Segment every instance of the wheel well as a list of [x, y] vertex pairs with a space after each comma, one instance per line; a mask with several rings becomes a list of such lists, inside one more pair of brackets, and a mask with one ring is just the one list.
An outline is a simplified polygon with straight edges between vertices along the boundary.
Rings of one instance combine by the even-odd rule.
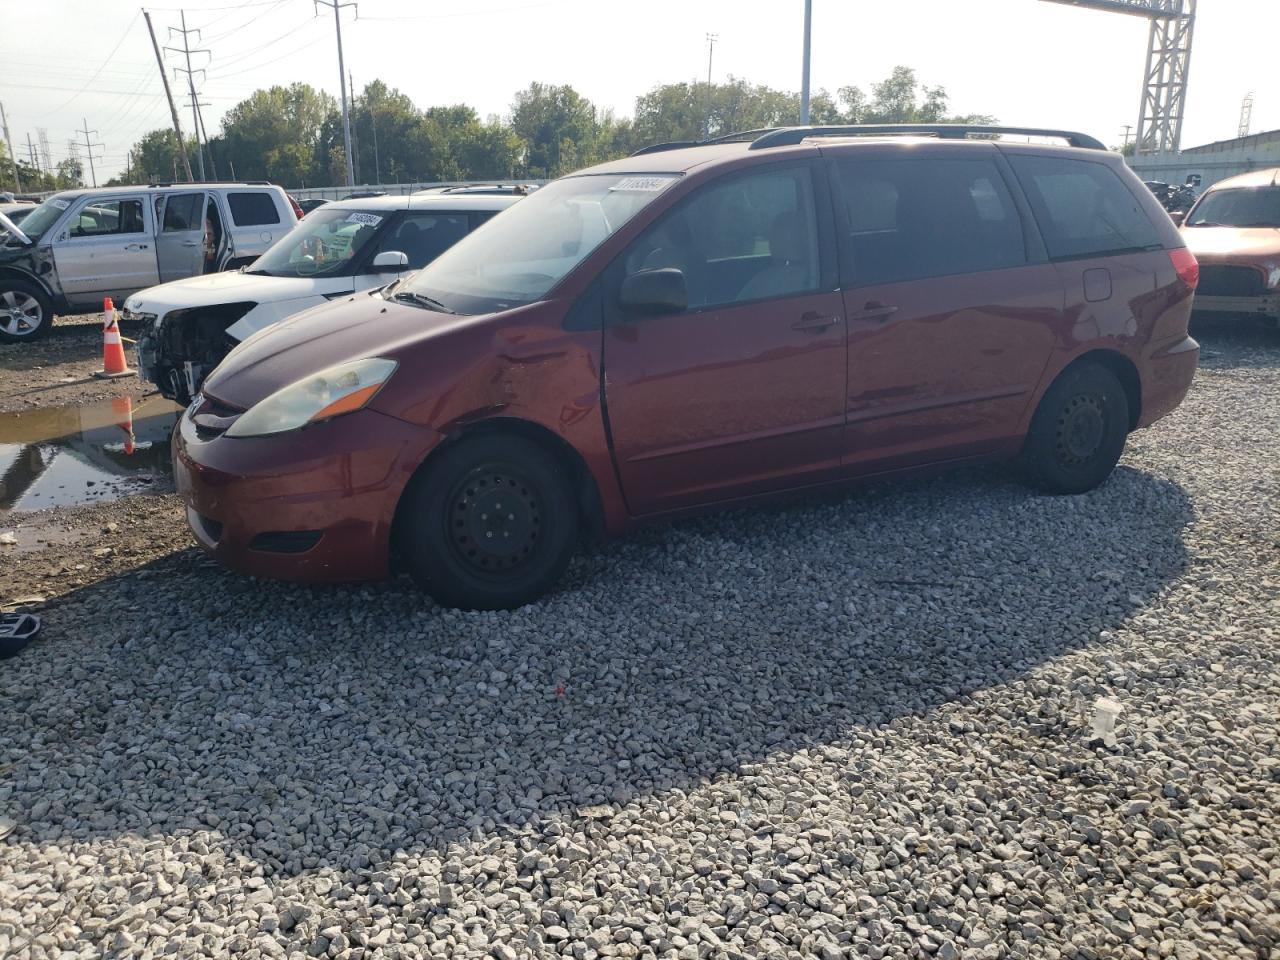
[[[571, 445], [548, 429], [530, 421], [513, 418], [491, 418], [456, 428], [428, 455], [415, 471], [400, 498], [400, 503], [404, 502], [409, 486], [428, 470], [441, 452], [470, 437], [494, 434], [502, 434], [523, 436], [537, 443], [554, 456], [563, 466], [571, 478], [583, 528], [594, 538], [602, 539], [605, 533], [603, 504], [594, 477], [579, 453]], [[400, 507], [398, 503], [393, 524], [393, 552], [396, 538], [394, 532], [399, 527]]]
[[1137, 368], [1129, 358], [1117, 352], [1109, 350], [1095, 350], [1081, 356], [1068, 365], [1067, 369], [1085, 363], [1095, 363], [1107, 369], [1115, 375], [1125, 391], [1129, 408], [1130, 420], [1129, 431], [1136, 429], [1140, 419], [1142, 398], [1141, 383]]
[[52, 291], [36, 276], [25, 271], [8, 268], [0, 268], [0, 281], [16, 281], [39, 290], [51, 303], [54, 299]]

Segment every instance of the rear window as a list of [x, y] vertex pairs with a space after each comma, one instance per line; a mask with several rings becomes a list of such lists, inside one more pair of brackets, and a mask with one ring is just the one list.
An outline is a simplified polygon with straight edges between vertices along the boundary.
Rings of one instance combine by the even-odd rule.
[[268, 192], [229, 192], [228, 200], [232, 218], [236, 225], [243, 226], [268, 225], [281, 223], [281, 219], [273, 198]]
[[1050, 257], [1055, 259], [1093, 256], [1162, 247], [1159, 235], [1134, 195], [1117, 175], [1104, 164], [1067, 158], [1015, 156], [1009, 159], [1026, 193], [1040, 227]]

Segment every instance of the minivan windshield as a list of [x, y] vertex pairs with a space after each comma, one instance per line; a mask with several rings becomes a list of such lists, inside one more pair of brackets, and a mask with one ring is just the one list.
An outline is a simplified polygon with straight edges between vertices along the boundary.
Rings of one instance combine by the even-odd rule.
[[1230, 188], [1212, 191], [1206, 194], [1187, 219], [1186, 226], [1272, 227], [1280, 229], [1280, 187], [1265, 186], [1252, 188]]
[[314, 210], [249, 266], [246, 273], [288, 278], [334, 275], [345, 272], [352, 262], [379, 231], [387, 218], [387, 213], [349, 209], [326, 209], [322, 207]]
[[[43, 202], [23, 218], [19, 229], [34, 242], [49, 229], [70, 205], [68, 199], [60, 196], [55, 196]], [[9, 239], [10, 235], [6, 230], [5, 239]]]
[[509, 309], [541, 300], [556, 284], [606, 240], [679, 179], [679, 174], [589, 174], [566, 177], [543, 187], [449, 249], [407, 281], [401, 289], [415, 304], [432, 302], [449, 311], [464, 314], [479, 314]]

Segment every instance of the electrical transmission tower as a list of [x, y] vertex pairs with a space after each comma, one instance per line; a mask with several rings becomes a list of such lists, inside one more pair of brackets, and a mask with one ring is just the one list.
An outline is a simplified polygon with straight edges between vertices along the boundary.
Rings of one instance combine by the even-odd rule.
[[182, 38], [182, 48], [165, 46], [165, 50], [183, 54], [185, 58], [186, 67], [174, 67], [175, 78], [177, 73], [184, 73], [187, 79], [193, 117], [193, 126], [197, 141], [198, 172], [201, 180], [206, 179], [204, 154], [207, 147], [207, 141], [201, 136], [203, 125], [199, 109], [202, 105], [198, 100], [194, 82], [194, 74], [199, 73], [203, 77], [207, 76], [205, 70], [191, 68], [191, 54], [202, 54], [211, 57], [209, 49], [193, 49], [189, 46], [191, 34], [196, 34], [198, 40], [201, 31], [197, 28], [189, 29], [185, 27], [185, 11], [181, 11], [181, 29], [169, 27], [170, 35], [180, 34]]
[[1238, 137], [1243, 138], [1249, 135], [1251, 123], [1251, 116], [1254, 100], [1254, 96], [1253, 92], [1248, 92], [1242, 101], [1238, 130]]
[[1197, 0], [1048, 0], [1091, 9], [1146, 17], [1151, 22], [1143, 91], [1137, 127], [1135, 155], [1175, 152], [1179, 150]]
[[54, 168], [52, 158], [47, 128], [41, 128], [37, 127], [37, 140], [39, 148], [39, 155], [41, 159], [41, 169], [47, 173], [53, 173]]
[[85, 138], [84, 144], [77, 144], [85, 147], [90, 169], [92, 186], [96, 188], [96, 171], [94, 163], [94, 159], [101, 159], [101, 155], [95, 158], [93, 149], [105, 147], [102, 143], [93, 141], [90, 137], [98, 135], [97, 129], [91, 131], [87, 125], [87, 119], [84, 119], [84, 126], [79, 132], [83, 134]]

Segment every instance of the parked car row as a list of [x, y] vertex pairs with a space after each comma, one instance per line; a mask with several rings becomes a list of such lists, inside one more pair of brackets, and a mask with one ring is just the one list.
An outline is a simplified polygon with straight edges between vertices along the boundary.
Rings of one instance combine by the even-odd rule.
[[17, 225], [9, 222], [0, 233], [0, 341], [30, 341], [48, 332], [55, 314], [99, 309], [105, 296], [121, 301], [137, 291], [165, 281], [238, 268], [254, 261], [298, 222], [294, 207], [282, 188], [264, 183], [204, 183], [102, 188], [61, 192], [40, 204]]
[[[1032, 484], [1055, 493], [1079, 493], [1105, 481], [1131, 432], [1169, 414], [1189, 389], [1199, 351], [1187, 328], [1199, 268], [1167, 214], [1119, 158], [1085, 135], [1037, 130], [1070, 146], [1009, 143], [1000, 128], [792, 128], [648, 151], [555, 180], [464, 236], [420, 270], [359, 293], [356, 278], [403, 255], [390, 210], [359, 200], [323, 206], [259, 263], [301, 275], [336, 254], [353, 265], [339, 296], [247, 335], [204, 379], [177, 377], [182, 348], [149, 366], [176, 391], [200, 386], [175, 431], [176, 478], [191, 528], [204, 549], [237, 569], [264, 576], [323, 581], [379, 578], [403, 569], [441, 603], [478, 608], [520, 606], [554, 587], [584, 530], [617, 534], [644, 520], [871, 475], [882, 476], [944, 464], [1016, 458]], [[363, 240], [346, 225], [352, 213], [387, 217]], [[244, 336], [225, 313], [210, 328], [235, 340]], [[244, 282], [316, 283], [291, 277], [243, 277]], [[237, 304], [257, 302], [246, 293], [225, 292]]]

